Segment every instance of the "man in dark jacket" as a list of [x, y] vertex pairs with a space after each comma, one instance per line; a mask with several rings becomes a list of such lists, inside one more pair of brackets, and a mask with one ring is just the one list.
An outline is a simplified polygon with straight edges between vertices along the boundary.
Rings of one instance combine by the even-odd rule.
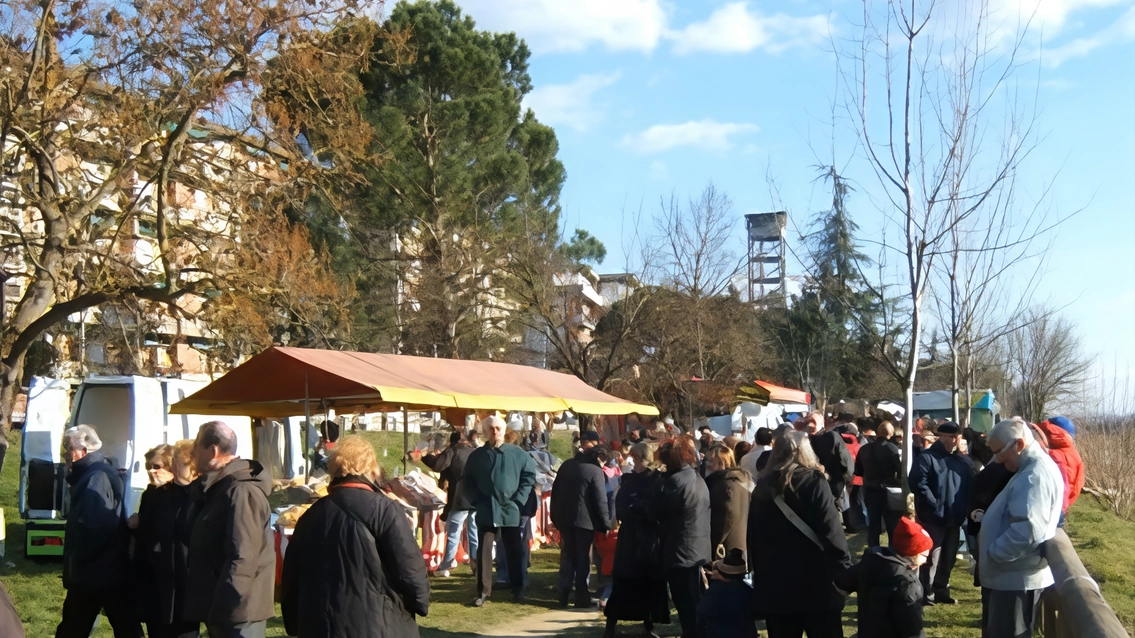
[[515, 445], [504, 443], [505, 423], [498, 417], [492, 416], [482, 420], [480, 427], [486, 444], [475, 450], [468, 459], [464, 474], [464, 493], [475, 508], [479, 538], [479, 551], [477, 576], [478, 596], [473, 603], [477, 607], [483, 606], [491, 595], [493, 580], [492, 548], [498, 535], [502, 538], [506, 555], [510, 582], [514, 598], [520, 600], [528, 583], [522, 545], [521, 510], [527, 505], [536, 480], [535, 463], [527, 453]]
[[[562, 463], [554, 481], [551, 496], [551, 519], [561, 536], [560, 558], [561, 576], [559, 585], [560, 605], [566, 608], [574, 580], [575, 604], [578, 609], [591, 607], [591, 596], [588, 589], [591, 561], [591, 547], [596, 532], [606, 532], [611, 526], [606, 494], [605, 477], [595, 447], [583, 451]], [[584, 436], [598, 433], [585, 431]]]
[[463, 525], [467, 530], [468, 550], [473, 571], [476, 574], [476, 559], [478, 548], [476, 517], [472, 513], [474, 508], [465, 495], [463, 477], [466, 464], [475, 447], [466, 438], [464, 432], [456, 431], [451, 436], [449, 446], [438, 455], [427, 455], [422, 457], [422, 462], [441, 475], [441, 484], [447, 492], [447, 501], [440, 516], [446, 523], [447, 540], [445, 552], [438, 575], [447, 578], [450, 570], [456, 567], [456, 557]]
[[67, 480], [70, 485], [70, 508], [67, 515], [63, 560], [63, 585], [67, 592], [62, 611], [62, 617], [56, 631], [56, 638], [87, 638], [100, 611], [104, 612], [117, 638], [137, 638], [142, 636], [141, 625], [134, 616], [122, 590], [127, 566], [128, 533], [124, 511], [124, 486], [117, 470], [110, 465], [99, 451], [102, 444], [94, 429], [86, 424], [67, 429], [63, 436], [65, 460], [70, 471]]
[[263, 638], [266, 630], [266, 620], [274, 615], [273, 593], [275, 570], [275, 549], [269, 525], [270, 509], [267, 498], [272, 486], [270, 473], [257, 462], [237, 458], [237, 437], [229, 426], [218, 420], [201, 425], [194, 446], [194, 458], [202, 476], [204, 496], [191, 533], [188, 560], [188, 587], [185, 602], [186, 620], [204, 622], [211, 638]]
[[855, 462], [855, 475], [863, 478], [863, 494], [868, 520], [867, 547], [879, 547], [881, 533], [885, 527], [889, 541], [893, 536], [895, 526], [903, 512], [888, 506], [887, 487], [896, 487], [900, 485], [899, 478], [901, 471], [901, 451], [891, 440], [894, 434], [894, 426], [887, 421], [878, 426], [876, 439], [861, 448]]
[[956, 602], [949, 594], [949, 581], [960, 543], [961, 526], [965, 523], [968, 514], [967, 507], [973, 475], [972, 461], [957, 450], [961, 431], [957, 424], [947, 422], [938, 426], [938, 440], [917, 459], [909, 478], [915, 501], [916, 516], [934, 541], [934, 548], [927, 563], [922, 567], [921, 576], [927, 604], [943, 603], [952, 605]]
[[845, 508], [845, 489], [852, 476], [855, 461], [839, 433], [832, 428], [824, 429], [824, 415], [820, 412], [811, 412], [803, 421], [804, 431], [808, 433], [813, 450], [828, 476], [828, 482], [838, 510], [842, 512]]
[[928, 534], [916, 523], [907, 518], [902, 518], [896, 527], [892, 547], [872, 547], [866, 550], [858, 563], [837, 575], [834, 582], [843, 592], [858, 592], [857, 628], [859, 638], [923, 638], [923, 591], [916, 571], [932, 548], [933, 543]]

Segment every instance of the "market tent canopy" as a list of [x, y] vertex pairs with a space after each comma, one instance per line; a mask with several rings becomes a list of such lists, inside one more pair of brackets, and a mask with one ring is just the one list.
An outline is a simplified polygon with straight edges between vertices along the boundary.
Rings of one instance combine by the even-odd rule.
[[652, 406], [633, 403], [597, 390], [571, 375], [526, 366], [491, 362], [429, 358], [411, 356], [295, 348], [273, 347], [259, 354], [201, 390], [170, 407], [171, 414], [236, 415], [255, 417], [281, 417], [305, 414], [305, 399], [342, 411], [354, 409], [366, 411], [449, 408], [558, 412], [566, 410], [587, 414], [620, 415], [634, 413], [657, 416], [658, 410]]
[[[939, 391], [920, 392], [914, 393], [914, 410], [919, 411], [953, 411], [953, 398], [951, 390], [937, 390]], [[971, 391], [971, 408], [978, 409], [996, 411], [996, 400], [992, 390]], [[964, 409], [965, 405], [965, 393], [958, 393], [958, 405]]]
[[739, 388], [735, 397], [738, 401], [752, 403], [763, 406], [771, 403], [809, 406], [811, 401], [808, 393], [801, 391], [783, 387], [763, 381], [758, 380], [750, 384], [746, 384]]

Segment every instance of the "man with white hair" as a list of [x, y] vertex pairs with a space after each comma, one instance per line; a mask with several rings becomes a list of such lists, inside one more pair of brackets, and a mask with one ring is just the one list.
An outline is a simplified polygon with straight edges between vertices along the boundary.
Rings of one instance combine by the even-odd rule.
[[62, 611], [62, 619], [56, 630], [56, 638], [87, 638], [100, 611], [105, 613], [116, 638], [137, 638], [142, 636], [141, 625], [135, 617], [123, 591], [128, 563], [127, 553], [129, 540], [124, 508], [125, 487], [117, 470], [107, 462], [99, 451], [102, 445], [95, 429], [87, 425], [79, 425], [66, 430], [63, 437], [64, 458], [69, 471], [67, 480], [70, 485], [70, 506], [67, 517], [63, 555], [63, 584], [67, 592]]
[[834, 422], [828, 428], [823, 412], [813, 411], [807, 415], [799, 425], [794, 424], [795, 429], [808, 433], [810, 443], [828, 478], [828, 483], [837, 507], [842, 512], [846, 507], [847, 501], [845, 491], [846, 485], [851, 481], [854, 468], [854, 460], [840, 434], [834, 430]]
[[504, 442], [506, 423], [498, 417], [489, 415], [479, 424], [485, 443], [468, 457], [463, 478], [465, 495], [476, 509], [476, 521], [479, 539], [477, 580], [478, 596], [472, 604], [477, 607], [483, 606], [491, 595], [493, 580], [492, 548], [498, 536], [503, 543], [514, 600], [522, 599], [527, 582], [527, 569], [522, 547], [521, 510], [528, 500], [536, 481], [535, 464], [531, 456], [519, 447]]
[[237, 457], [237, 437], [228, 425], [219, 420], [201, 425], [194, 444], [193, 453], [204, 492], [190, 537], [188, 560], [188, 583], [185, 601], [185, 621], [204, 622], [211, 638], [264, 638], [266, 630], [266, 620], [274, 616], [275, 550], [269, 523], [271, 510], [267, 499], [272, 487], [271, 474], [258, 462]]
[[1055, 536], [1062, 504], [1063, 480], [1057, 466], [1035, 440], [1026, 422], [1019, 417], [996, 423], [987, 440], [995, 459], [1015, 474], [981, 517], [979, 565], [983, 607], [983, 636], [987, 638], [1032, 637], [1035, 604], [1041, 592], [1055, 582], [1044, 555], [1044, 543]]

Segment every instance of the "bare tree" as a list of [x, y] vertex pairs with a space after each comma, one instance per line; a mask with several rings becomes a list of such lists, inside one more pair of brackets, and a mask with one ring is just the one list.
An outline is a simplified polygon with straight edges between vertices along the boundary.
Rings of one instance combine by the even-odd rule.
[[705, 345], [707, 338], [705, 333], [707, 300], [727, 293], [745, 264], [745, 256], [739, 256], [728, 248], [736, 232], [737, 220], [732, 217], [732, 200], [709, 182], [697, 199], [690, 199], [684, 208], [672, 197], [669, 203], [663, 202], [654, 221], [658, 235], [655, 241], [662, 256], [661, 271], [661, 283], [690, 299], [689, 317], [693, 320], [692, 336], [698, 353], [697, 369], [689, 371], [705, 379], [707, 372]]
[[522, 238], [511, 248], [504, 281], [509, 297], [517, 302], [516, 323], [527, 333], [529, 351], [541, 350], [541, 362], [544, 366], [568, 372], [601, 390], [607, 390], [614, 383], [634, 374], [634, 369], [644, 356], [635, 339], [635, 331], [649, 310], [654, 289], [646, 284], [654, 268], [651, 251], [644, 248], [640, 230], [641, 210], [630, 214], [631, 228], [623, 248], [623, 271], [618, 281], [612, 281], [610, 290], [599, 290], [603, 300], [590, 299], [589, 267], [568, 256], [562, 245], [558, 247], [530, 238]]
[[1081, 390], [1088, 379], [1093, 360], [1083, 354], [1080, 338], [1075, 332], [1074, 327], [1066, 318], [1055, 315], [1043, 308], [1032, 308], [1024, 314], [1022, 328], [1009, 335], [1006, 348], [1007, 362], [1010, 375], [1010, 393], [1012, 411], [1033, 422], [1041, 421], [1048, 416], [1048, 410], [1072, 397]]
[[[340, 19], [343, 7], [320, 0], [240, 1], [223, 3], [145, 2], [123, 8], [119, 3], [15, 0], [0, 11], [0, 63], [6, 70], [0, 78], [0, 239], [7, 273], [20, 280], [21, 294], [3, 325], [0, 359], [0, 435], [6, 435], [28, 348], [64, 318], [110, 302], [145, 301], [177, 317], [187, 317], [183, 302], [192, 297], [207, 299], [232, 293], [231, 279], [243, 276], [233, 266], [245, 215], [278, 212], [281, 193], [323, 172], [325, 165], [304, 161], [304, 150], [271, 133], [284, 120], [257, 96], [261, 81], [282, 47]], [[357, 94], [349, 88], [336, 89], [336, 73], [321, 74], [309, 66], [306, 78], [317, 81], [296, 90]], [[356, 105], [357, 99], [323, 99], [320, 117], [333, 130], [344, 126], [331, 105]], [[185, 214], [196, 205], [195, 192], [207, 198], [205, 221]]]
[[[1003, 339], [1022, 326], [1019, 319], [1030, 305], [1044, 266], [1046, 250], [1036, 248], [1037, 240], [1050, 231], [1060, 220], [1051, 225], [1042, 198], [1024, 215], [1016, 204], [1015, 183], [1008, 182], [1002, 192], [968, 219], [953, 224], [943, 246], [943, 257], [935, 262], [932, 311], [950, 356], [952, 401], [954, 421], [968, 426], [978, 362], [992, 360]], [[964, 386], [966, 410], [963, 417], [960, 398]], [[955, 215], [960, 209], [955, 206], [952, 211]]]
[[[846, 109], [855, 126], [862, 155], [879, 188], [871, 190], [888, 225], [899, 230], [898, 244], [884, 243], [884, 251], [896, 253], [901, 261], [902, 308], [909, 320], [903, 322], [906, 339], [900, 344], [880, 340], [877, 353], [884, 366], [901, 382], [907, 406], [912, 405], [925, 321], [924, 305], [936, 260], [946, 253], [951, 233], [993, 206], [1008, 205], [1018, 168], [1035, 145], [1035, 114], [1021, 105], [1013, 78], [1021, 63], [1017, 57], [1029, 24], [1010, 25], [1007, 39], [1002, 24], [992, 24], [990, 2], [952, 4], [906, 0], [877, 6], [866, 0], [863, 5], [863, 33], [841, 56], [841, 64], [849, 63], [855, 69], [842, 74], [848, 95]], [[908, 409], [904, 429], [904, 480], [912, 459], [913, 411]], [[894, 274], [884, 270], [885, 256], [879, 260], [884, 278]]]

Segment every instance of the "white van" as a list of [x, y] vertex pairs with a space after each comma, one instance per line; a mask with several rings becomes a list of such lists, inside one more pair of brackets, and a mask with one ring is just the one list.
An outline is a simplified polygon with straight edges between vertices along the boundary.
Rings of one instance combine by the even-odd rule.
[[64, 462], [61, 456], [62, 435], [69, 418], [71, 386], [65, 381], [42, 377], [33, 377], [30, 381], [21, 450], [18, 500], [19, 512], [24, 518], [37, 519], [54, 519], [62, 516], [66, 491]]
[[[93, 377], [85, 380], [75, 393], [69, 426], [84, 424], [94, 426], [103, 444], [100, 451], [123, 475], [127, 487], [126, 508], [128, 514], [135, 512], [142, 493], [150, 483], [144, 464], [144, 452], [160, 444], [195, 438], [199, 426], [217, 417], [196, 415], [169, 415], [169, 405], [202, 388], [205, 383], [176, 379], [159, 379], [137, 376]], [[254, 458], [251, 420], [247, 417], [224, 417], [224, 421], [233, 429], [237, 437], [238, 455], [247, 458]]]

